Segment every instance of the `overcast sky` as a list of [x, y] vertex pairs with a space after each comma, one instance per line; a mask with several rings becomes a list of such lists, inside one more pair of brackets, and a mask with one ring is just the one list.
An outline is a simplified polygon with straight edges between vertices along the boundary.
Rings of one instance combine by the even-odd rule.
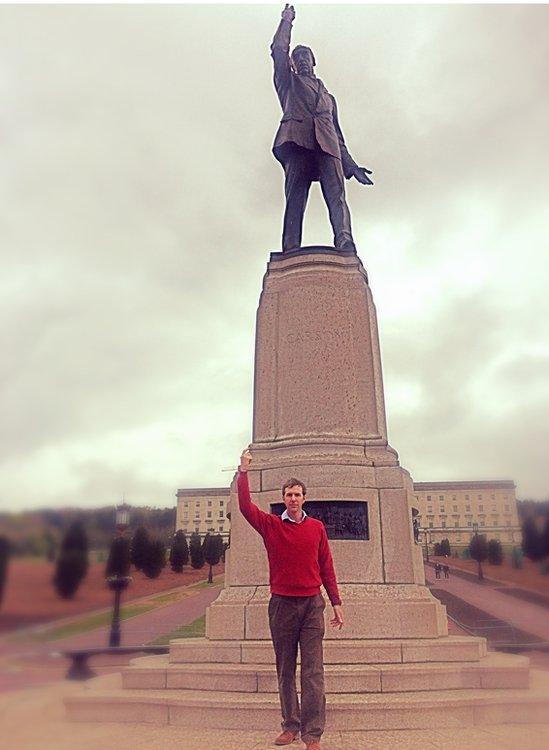
[[[282, 171], [270, 151], [280, 114], [273, 86], [269, 45], [283, 5], [149, 6], [1, 6], [0, 11], [0, 80], [2, 161], [0, 187], [1, 316], [2, 348], [0, 511], [71, 504], [87, 507], [125, 500], [135, 504], [172, 505], [177, 487], [226, 486], [241, 449], [251, 438], [254, 325], [261, 282], [269, 252], [279, 249], [283, 199]], [[293, 41], [314, 47], [318, 75], [337, 99], [345, 140], [354, 159], [374, 171], [375, 187], [346, 183], [358, 252], [369, 274], [379, 318], [390, 442], [416, 481], [508, 478], [516, 480], [519, 498], [549, 496], [549, 309], [548, 6], [356, 6], [298, 5]], [[304, 244], [330, 244], [332, 231], [317, 187], [306, 214]]]

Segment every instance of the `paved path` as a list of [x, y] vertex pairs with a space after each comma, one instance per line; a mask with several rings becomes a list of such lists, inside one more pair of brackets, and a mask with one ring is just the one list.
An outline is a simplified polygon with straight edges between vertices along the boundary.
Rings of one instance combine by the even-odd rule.
[[[0, 735], [6, 738], [7, 746], [19, 750], [101, 750], [211, 750], [216, 747], [225, 750], [271, 750], [273, 739], [279, 728], [274, 725], [271, 732], [254, 730], [252, 712], [241, 730], [197, 730], [182, 726], [162, 726], [128, 723], [71, 723], [66, 720], [62, 699], [64, 695], [78, 694], [86, 691], [86, 683], [65, 683], [0, 695]], [[466, 728], [411, 730], [355, 732], [343, 733], [327, 731], [322, 740], [322, 750], [495, 750], [538, 750], [549, 747], [549, 725], [489, 725]], [[304, 745], [299, 741], [291, 746], [292, 750], [304, 750]]]
[[546, 608], [535, 604], [520, 600], [494, 588], [489, 584], [479, 584], [469, 581], [457, 576], [451, 576], [448, 580], [443, 577], [436, 579], [432, 566], [425, 565], [426, 582], [431, 586], [445, 589], [456, 596], [486, 612], [495, 618], [503, 620], [520, 629], [549, 642], [549, 619]]
[[[62, 679], [67, 671], [68, 663], [66, 659], [52, 660], [49, 656], [54, 652], [67, 649], [100, 647], [108, 645], [110, 627], [102, 627], [91, 631], [60, 640], [47, 642], [34, 642], [26, 640], [19, 642], [2, 642], [0, 652], [0, 691], [12, 690], [31, 685], [41, 684]], [[217, 598], [222, 586], [215, 583], [212, 587], [197, 589], [186, 589], [188, 595], [173, 603], [158, 607], [151, 611], [122, 621], [121, 626], [121, 645], [126, 646], [144, 645], [160, 636], [168, 634], [182, 625], [190, 623], [204, 614], [208, 605]], [[99, 672], [120, 671], [121, 667], [139, 654], [127, 656], [94, 657], [92, 667]]]

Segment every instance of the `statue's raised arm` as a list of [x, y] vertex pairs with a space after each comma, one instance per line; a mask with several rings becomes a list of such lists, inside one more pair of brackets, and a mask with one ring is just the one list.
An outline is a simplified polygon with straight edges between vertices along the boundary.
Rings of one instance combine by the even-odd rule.
[[272, 151], [284, 168], [286, 204], [282, 244], [284, 251], [298, 249], [301, 244], [303, 217], [311, 182], [315, 180], [320, 181], [334, 233], [334, 245], [338, 250], [356, 252], [351, 230], [350, 214], [345, 200], [344, 179], [354, 177], [363, 184], [373, 184], [368, 176], [371, 171], [356, 164], [347, 150], [339, 123], [335, 99], [314, 72], [316, 62], [312, 49], [299, 44], [290, 54], [291, 35], [295, 12], [293, 5], [286, 4], [271, 45], [271, 54], [274, 66], [274, 84], [283, 113]]

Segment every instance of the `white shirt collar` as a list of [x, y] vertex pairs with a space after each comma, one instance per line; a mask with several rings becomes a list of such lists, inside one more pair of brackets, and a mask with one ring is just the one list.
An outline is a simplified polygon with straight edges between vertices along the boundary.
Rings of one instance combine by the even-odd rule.
[[292, 522], [293, 523], [299, 524], [303, 522], [307, 516], [307, 515], [303, 509], [302, 510], [302, 516], [300, 520], [296, 521], [289, 516], [287, 509], [282, 513], [281, 519], [284, 521], [284, 520], [288, 520]]

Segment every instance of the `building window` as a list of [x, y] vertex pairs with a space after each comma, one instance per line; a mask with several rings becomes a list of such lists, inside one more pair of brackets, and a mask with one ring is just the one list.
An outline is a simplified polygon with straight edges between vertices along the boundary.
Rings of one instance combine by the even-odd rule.
[[432, 498], [429, 494], [427, 497], [427, 501], [429, 502], [433, 499]]
[[472, 522], [471, 521], [467, 521], [467, 526], [470, 527], [472, 526]]
[[209, 499], [207, 503], [209, 508], [210, 507], [212, 506], [212, 501], [210, 500]]
[[465, 495], [465, 500], [468, 501], [470, 500], [468, 499], [470, 499], [468, 494]]
[[492, 501], [493, 500], [495, 500], [495, 496], [493, 493], [491, 496]]
[[444, 520], [442, 520], [441, 524], [442, 528], [446, 528], [446, 521]]
[[219, 503], [222, 508], [224, 505], [224, 501], [222, 500], [220, 500], [220, 503]]
[[432, 507], [428, 507], [427, 511], [429, 514], [433, 513], [433, 509]]
[[480, 526], [483, 527], [485, 526], [485, 522], [484, 521], [480, 521]]
[[207, 517], [209, 520], [212, 516], [212, 511], [207, 511]]
[[219, 525], [218, 528], [219, 532], [223, 532], [224, 531], [224, 527], [223, 525]]
[[478, 506], [478, 508], [479, 512], [483, 512], [483, 506], [482, 504]]
[[444, 496], [442, 495], [440, 496], [439, 497], [439, 501], [442, 501], [440, 502], [444, 501]]
[[433, 526], [433, 522], [429, 522], [429, 528], [431, 528], [432, 530]]
[[453, 508], [454, 513], [458, 511], [458, 506], [456, 505], [454, 505]]
[[188, 501], [185, 501], [184, 503], [184, 507], [188, 507], [189, 504]]
[[200, 502], [198, 501], [196, 501], [196, 507], [200, 507]]
[[457, 521], [455, 522], [454, 523], [454, 527], [457, 528], [459, 527], [459, 522]]
[[222, 518], [224, 517], [224, 512], [223, 510], [219, 510], [219, 517]]
[[445, 508], [441, 508], [440, 510], [440, 514], [445, 515], [446, 513]]

